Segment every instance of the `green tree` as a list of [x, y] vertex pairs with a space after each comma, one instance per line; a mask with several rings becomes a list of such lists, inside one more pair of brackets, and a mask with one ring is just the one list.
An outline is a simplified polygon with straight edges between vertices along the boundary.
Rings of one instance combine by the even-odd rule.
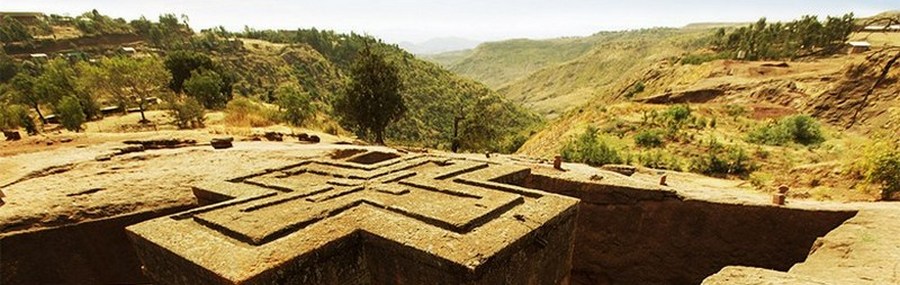
[[601, 166], [607, 164], [617, 164], [625, 162], [618, 150], [609, 144], [606, 140], [602, 140], [598, 138], [598, 131], [594, 126], [589, 126], [586, 130], [577, 137], [564, 145], [560, 152], [562, 158], [567, 161], [583, 163], [594, 166]]
[[15, 42], [28, 41], [32, 39], [32, 37], [26, 26], [20, 22], [8, 16], [4, 16], [6, 17], [0, 18], [0, 42], [7, 44]]
[[77, 132], [82, 130], [82, 125], [86, 120], [85, 116], [82, 110], [82, 107], [78, 99], [73, 96], [64, 96], [59, 102], [56, 107], [58, 117], [62, 126], [68, 130]]
[[193, 97], [175, 94], [170, 94], [166, 100], [168, 109], [171, 116], [174, 120], [174, 124], [179, 128], [183, 129], [200, 128], [204, 126], [205, 120], [205, 110], [201, 103]]
[[181, 93], [183, 90], [184, 82], [191, 77], [194, 72], [201, 69], [214, 70], [214, 66], [212, 60], [207, 56], [201, 53], [181, 50], [170, 53], [165, 61], [165, 66], [169, 71], [171, 73], [172, 79], [169, 87], [177, 93]]
[[6, 55], [2, 48], [0, 48], [0, 83], [6, 83], [10, 80], [17, 74], [19, 70], [19, 66], [14, 62], [12, 58]]
[[397, 67], [386, 61], [382, 54], [372, 50], [367, 43], [359, 54], [351, 69], [351, 81], [347, 90], [339, 99], [335, 107], [339, 114], [361, 133], [374, 135], [377, 144], [384, 144], [384, 131], [389, 124], [402, 116], [406, 110], [403, 97], [400, 93], [401, 85]]
[[865, 176], [868, 182], [879, 184], [882, 188], [882, 200], [887, 200], [891, 198], [893, 194], [900, 192], [900, 154], [895, 145], [873, 145], [867, 151], [864, 162], [866, 165]]
[[212, 109], [219, 109], [224, 108], [230, 98], [227, 97], [221, 92], [223, 83], [222, 78], [219, 74], [211, 70], [200, 69], [192, 72], [192, 74], [183, 84], [183, 89], [186, 94], [198, 100], [205, 108]]
[[148, 122], [145, 115], [145, 111], [148, 103], [147, 99], [160, 91], [165, 85], [169, 78], [169, 74], [157, 58], [145, 58], [137, 59], [126, 57], [112, 57], [103, 59], [96, 67], [88, 64], [78, 65], [83, 74], [81, 83], [91, 89], [110, 95], [124, 109], [135, 105], [140, 109], [142, 123]]
[[14, 93], [14, 101], [28, 106], [34, 109], [42, 123], [46, 125], [46, 120], [40, 108], [41, 105], [48, 102], [47, 98], [35, 91], [35, 78], [26, 73], [19, 73], [11, 79], [10, 84]]
[[310, 95], [306, 92], [304, 92], [294, 85], [281, 85], [275, 93], [276, 95], [276, 103], [282, 111], [285, 120], [295, 126], [301, 126], [305, 120], [313, 114], [314, 109]]
[[32, 119], [28, 114], [27, 108], [17, 104], [12, 104], [8, 105], [0, 104], [0, 130], [6, 130], [15, 129], [21, 127], [25, 128], [28, 134], [37, 134], [37, 129]]

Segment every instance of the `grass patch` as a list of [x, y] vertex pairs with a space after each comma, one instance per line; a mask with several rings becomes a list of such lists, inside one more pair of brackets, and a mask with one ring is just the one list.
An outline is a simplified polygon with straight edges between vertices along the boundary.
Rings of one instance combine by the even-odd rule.
[[278, 112], [258, 102], [256, 102], [246, 97], [238, 96], [232, 100], [226, 105], [224, 121], [226, 125], [237, 127], [266, 127], [280, 123], [280, 116]]

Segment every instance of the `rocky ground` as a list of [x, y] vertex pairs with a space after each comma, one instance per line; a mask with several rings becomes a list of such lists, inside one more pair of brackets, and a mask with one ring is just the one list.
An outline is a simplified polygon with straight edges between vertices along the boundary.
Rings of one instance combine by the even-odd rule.
[[[201, 179], [225, 179], [223, 170], [263, 169], [283, 165], [303, 157], [322, 155], [339, 149], [376, 147], [336, 144], [331, 140], [318, 144], [303, 143], [290, 138], [283, 142], [247, 141], [238, 136], [233, 148], [225, 150], [214, 150], [207, 142], [218, 135], [196, 131], [164, 131], [160, 132], [117, 134], [96, 133], [48, 135], [15, 142], [0, 142], [0, 187], [5, 195], [0, 211], [0, 235], [34, 231], [113, 217], [197, 204], [189, 185]], [[807, 260], [784, 272], [744, 267], [728, 267], [706, 280], [705, 284], [900, 284], [900, 203], [845, 203], [790, 199], [785, 207], [793, 209], [860, 211], [857, 215], [816, 242]], [[771, 205], [771, 196], [743, 188], [738, 181], [716, 179], [693, 174], [639, 169], [631, 178], [583, 165], [563, 163], [567, 172], [554, 174], [581, 180], [603, 179], [604, 183], [619, 183], [649, 186], [658, 185], [661, 174], [667, 175], [667, 186], [660, 189], [675, 192], [686, 201], [694, 200], [735, 205]], [[519, 156], [471, 154], [465, 156], [534, 166], [537, 171], [555, 172], [548, 161]], [[183, 142], [196, 141], [177, 148], [134, 150], [128, 140], [145, 142], [173, 138]]]

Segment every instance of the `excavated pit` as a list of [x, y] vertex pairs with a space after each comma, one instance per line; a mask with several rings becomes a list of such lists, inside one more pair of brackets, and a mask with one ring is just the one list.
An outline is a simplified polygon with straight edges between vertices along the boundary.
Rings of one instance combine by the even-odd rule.
[[[572, 269], [568, 281], [574, 284], [700, 284], [703, 279], [730, 265], [750, 266], [785, 271], [795, 264], [804, 261], [816, 240], [855, 215], [856, 211], [809, 210], [760, 205], [741, 205], [686, 199], [673, 191], [579, 181], [525, 172], [520, 175], [508, 176], [499, 182], [563, 195], [580, 199], [575, 227]], [[142, 274], [140, 261], [123, 228], [128, 226], [198, 206], [194, 203], [154, 212], [139, 213], [42, 230], [5, 234], [0, 239], [0, 257], [2, 261], [1, 284], [79, 284], [144, 283], [151, 281]], [[351, 159], [357, 163], [368, 164], [399, 157], [391, 154], [375, 153], [358, 155]]]
[[796, 209], [772, 206], [726, 204], [684, 199], [675, 193], [619, 186], [583, 183], [541, 175], [530, 175], [515, 183], [521, 186], [560, 194], [580, 199], [579, 216], [576, 223], [574, 264], [571, 278], [573, 284], [700, 284], [704, 279], [728, 265], [741, 265], [785, 271], [795, 264], [805, 260], [814, 242], [855, 215], [857, 211], [833, 211]]

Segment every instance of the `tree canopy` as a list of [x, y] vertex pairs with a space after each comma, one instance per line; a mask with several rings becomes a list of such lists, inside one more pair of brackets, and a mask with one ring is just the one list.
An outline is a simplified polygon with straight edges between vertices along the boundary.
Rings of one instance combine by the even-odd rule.
[[351, 81], [345, 94], [341, 96], [336, 105], [336, 109], [346, 121], [362, 135], [373, 135], [377, 144], [384, 144], [384, 132], [388, 125], [402, 116], [406, 110], [403, 97], [400, 93], [401, 89], [401, 83], [396, 66], [386, 61], [383, 55], [373, 50], [368, 44], [361, 51], [351, 69]]
[[816, 16], [804, 16], [800, 19], [785, 23], [780, 22], [768, 23], [766, 18], [759, 19], [756, 23], [740, 28], [728, 33], [723, 29], [719, 29], [714, 35], [713, 43], [716, 49], [736, 55], [740, 52], [745, 53], [745, 58], [750, 60], [761, 59], [779, 59], [805, 56], [815, 54], [829, 54], [839, 51], [844, 45], [854, 27], [854, 17], [852, 13], [837, 17], [828, 16], [824, 22], [819, 21]]

